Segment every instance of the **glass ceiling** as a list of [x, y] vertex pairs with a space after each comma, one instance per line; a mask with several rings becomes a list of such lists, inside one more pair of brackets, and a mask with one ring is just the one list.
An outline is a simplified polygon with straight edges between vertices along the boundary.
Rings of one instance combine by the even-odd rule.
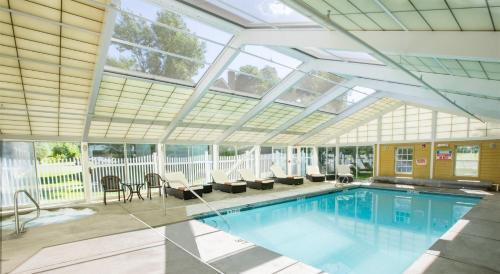
[[206, 3], [195, 3], [201, 8], [205, 9], [229, 20], [246, 27], [250, 27], [303, 26], [316, 26], [318, 25], [305, 16], [297, 12], [282, 2], [277, 0], [254, 0], [250, 1], [246, 0], [207, 0]]
[[322, 95], [336, 87], [338, 83], [342, 83], [343, 78], [331, 73], [319, 71], [314, 71], [310, 74], [305, 76], [295, 85], [282, 94], [278, 99], [284, 102], [300, 106], [307, 107]]
[[302, 63], [301, 61], [263, 46], [245, 46], [228, 67], [214, 83], [214, 88], [219, 89], [234, 91], [259, 98], [271, 89]]
[[300, 133], [302, 134], [307, 132], [313, 129], [334, 117], [334, 115], [323, 112], [317, 111], [312, 114], [287, 129], [288, 134], [289, 133]]
[[349, 107], [365, 98], [370, 95], [376, 92], [376, 91], [370, 88], [363, 87], [357, 86], [352, 89], [347, 91], [343, 94], [329, 103], [322, 107], [321, 110], [332, 113], [337, 114], [341, 113]]
[[367, 122], [384, 111], [396, 105], [399, 101], [392, 99], [387, 98], [383, 98], [371, 104], [367, 107], [340, 121], [331, 126], [324, 129], [313, 136], [301, 142], [300, 144], [306, 145], [324, 144], [327, 142], [335, 140], [336, 137], [341, 135], [347, 132], [360, 122], [367, 121]]
[[108, 50], [107, 65], [115, 69], [132, 71], [148, 75], [161, 76], [183, 84], [194, 85], [196, 84], [232, 37], [230, 34], [187, 17], [166, 10], [156, 5], [142, 1], [123, 0], [121, 4], [121, 10], [116, 19], [112, 43]]
[[457, 76], [493, 80], [500, 80], [500, 62], [490, 62], [469, 60], [465, 60], [441, 58], [397, 55], [390, 55], [389, 57], [406, 68], [411, 71], [418, 72], [436, 73]]
[[326, 15], [327, 11], [331, 11], [331, 19], [349, 31], [362, 30], [384, 31], [399, 30], [420, 31], [428, 30], [441, 31], [496, 31], [500, 29], [500, 13], [498, 12], [500, 5], [499, 1], [484, 0], [476, 1], [450, 0], [446, 1], [440, 0], [416, 1], [400, 0], [402, 1], [390, 0], [380, 0], [380, 2], [396, 19], [394, 19], [385, 12], [381, 6], [374, 1], [331, 1], [301, 0], [306, 4]]
[[[99, 35], [104, 17], [105, 11], [96, 5], [66, 0], [63, 6], [60, 1], [0, 1], [0, 24], [0, 135], [49, 136], [82, 136], [98, 47]], [[12, 13], [5, 10], [11, 8]]]
[[183, 121], [183, 123], [190, 124], [196, 124], [201, 125], [206, 124], [230, 126], [237, 122], [240, 118], [255, 106], [258, 102], [258, 100], [239, 96], [226, 95], [216, 92], [208, 92], [201, 100], [190, 112], [187, 117]]
[[[1, 2], [0, 21], [0, 135], [82, 136], [86, 118], [92, 116], [89, 137], [100, 138], [158, 140], [193, 95], [193, 88], [232, 38], [234, 34], [225, 32], [195, 19], [166, 10], [160, 6], [163, 1], [144, 1], [122, 0], [107, 56], [105, 72], [100, 83], [94, 113], [90, 116], [88, 107], [105, 9], [88, 1], [11, 1]], [[259, 103], [258, 100], [303, 63], [299, 60], [281, 53], [279, 49], [247, 44], [214, 83], [211, 90], [203, 96], [180, 122], [168, 140], [212, 142], [220, 137]], [[375, 1], [325, 1], [303, 0], [321, 11], [331, 10], [335, 21], [350, 30], [490, 30], [498, 30], [500, 22], [500, 1], [402, 1], [380, 0], [399, 20], [391, 19]], [[330, 73], [315, 71], [305, 76], [265, 109], [256, 115], [224, 141], [238, 143], [253, 143], [266, 137], [335, 87], [343, 78]], [[211, 5], [225, 12], [246, 22], [244, 26], [257, 27], [318, 26], [278, 0], [207, 0], [192, 5]], [[491, 80], [500, 80], [500, 62], [424, 57], [405, 55], [391, 57], [411, 71], [435, 73]], [[363, 87], [354, 87], [312, 114], [273, 137], [269, 143], [285, 143], [319, 126], [376, 91]], [[332, 49], [308, 48], [303, 50], [321, 58], [344, 61], [381, 64], [368, 53]], [[333, 134], [346, 129], [341, 126], [357, 120], [356, 114], [325, 133]], [[373, 115], [372, 110], [362, 109], [366, 115]]]
[[245, 129], [257, 129], [261, 131], [268, 131], [268, 132], [277, 128], [291, 119], [304, 109], [287, 105], [278, 103], [273, 103], [255, 117], [246, 123], [243, 127]]

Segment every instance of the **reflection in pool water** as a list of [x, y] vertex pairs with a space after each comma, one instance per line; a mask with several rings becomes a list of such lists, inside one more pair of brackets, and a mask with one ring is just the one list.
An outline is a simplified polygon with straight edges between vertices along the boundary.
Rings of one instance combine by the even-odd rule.
[[[459, 219], [477, 203], [480, 199], [458, 196], [423, 194], [383, 190], [358, 188], [351, 190], [329, 194], [232, 213], [226, 216], [231, 227], [230, 233], [284, 255], [332, 273], [401, 273]], [[201, 220], [222, 230], [227, 230], [218, 217], [209, 217]]]
[[[88, 216], [92, 215], [96, 212], [89, 208], [76, 209], [74, 208], [63, 208], [55, 210], [41, 210], [40, 217], [26, 224], [26, 228], [34, 227], [39, 226], [50, 224], [66, 222], [82, 218]], [[14, 230], [14, 216], [8, 218], [2, 219], [1, 224], [1, 230]], [[30, 218], [34, 217], [36, 213], [33, 212], [28, 214], [19, 216], [21, 222]]]

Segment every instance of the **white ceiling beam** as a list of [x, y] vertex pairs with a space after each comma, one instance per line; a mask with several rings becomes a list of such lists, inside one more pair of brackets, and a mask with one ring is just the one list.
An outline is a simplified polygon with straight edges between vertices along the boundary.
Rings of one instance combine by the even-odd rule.
[[[313, 60], [314, 66], [323, 71], [339, 74], [349, 75], [355, 77], [374, 79], [387, 82], [392, 82], [422, 87], [418, 81], [399, 70], [385, 66], [369, 64], [351, 63], [329, 60]], [[471, 78], [447, 75], [428, 73], [419, 73], [425, 80], [437, 89], [447, 89], [464, 92], [492, 96], [500, 94], [500, 81], [483, 79]]]
[[304, 140], [313, 136], [323, 130], [345, 119], [366, 107], [379, 100], [383, 94], [380, 92], [375, 92], [375, 93], [365, 98], [351, 107], [324, 123], [309, 131], [308, 133], [301, 135], [294, 139], [289, 142], [292, 144], [297, 144]]
[[87, 115], [85, 121], [82, 138], [83, 141], [87, 141], [91, 123], [95, 111], [95, 107], [99, 91], [100, 84], [106, 61], [108, 51], [111, 41], [114, 30], [117, 14], [116, 9], [111, 7], [116, 7], [116, 1], [119, 0], [115, 0], [111, 2], [107, 8], [106, 6], [104, 21], [99, 41], [99, 46], [97, 54], [97, 59], [95, 65], [92, 79], [91, 90], [87, 106]]
[[290, 127], [299, 122], [324, 106], [329, 103], [336, 98], [340, 96], [351, 88], [357, 85], [357, 79], [353, 79], [351, 80], [342, 82], [341, 85], [337, 85], [332, 88], [319, 97], [309, 106], [303, 111], [287, 122], [271, 132], [265, 136], [261, 143], [265, 143], [272, 138], [277, 135], [285, 131]]
[[475, 114], [469, 111], [462, 106], [454, 102], [440, 92], [431, 84], [422, 78], [411, 72], [400, 64], [391, 59], [384, 53], [366, 41], [347, 30], [338, 23], [334, 21], [330, 18], [330, 11], [327, 11], [326, 15], [303, 2], [296, 0], [284, 0], [287, 4], [308, 16], [328, 29], [341, 33], [345, 38], [351, 40], [362, 47], [365, 52], [369, 52], [380, 61], [384, 62], [384, 64], [389, 65], [402, 72], [411, 78], [412, 78], [418, 82], [424, 87], [439, 95], [444, 100], [461, 111], [467, 116], [471, 116], [480, 120]]
[[[421, 87], [410, 85], [395, 83], [372, 79], [358, 79], [358, 85], [371, 88], [383, 92], [389, 97], [403, 101], [410, 104], [414, 104], [436, 110], [463, 116], [463, 113], [444, 101], [439, 96], [427, 89]], [[498, 118], [500, 111], [500, 109], [492, 107], [489, 104], [498, 105], [499, 101], [480, 98], [469, 98], [469, 100], [462, 100], [453, 94], [445, 93], [446, 96], [458, 102], [471, 111], [485, 118]], [[482, 99], [481, 104], [476, 103], [478, 99]]]
[[223, 50], [210, 67], [198, 83], [192, 95], [173, 120], [169, 124], [160, 138], [160, 142], [164, 143], [175, 129], [203, 97], [210, 88], [213, 83], [230, 64], [239, 53], [239, 49], [242, 45], [238, 35], [236, 35]]
[[[466, 31], [468, 32], [451, 31], [351, 31], [351, 33], [386, 54], [403, 55], [411, 55], [425, 57], [459, 58], [471, 60], [500, 61], [500, 33], [494, 32]], [[286, 29], [248, 29], [241, 32], [244, 43], [268, 46], [274, 46], [298, 48], [312, 47], [351, 51], [369, 52], [362, 46], [338, 32], [326, 30]]]
[[292, 72], [269, 91], [263, 96], [259, 103], [242, 117], [232, 126], [221, 135], [216, 141], [216, 143], [222, 143], [228, 137], [233, 133], [241, 128], [246, 123], [256, 116], [267, 107], [274, 102], [277, 98], [300, 80], [308, 72], [312, 69], [311, 63], [304, 63], [297, 69]]

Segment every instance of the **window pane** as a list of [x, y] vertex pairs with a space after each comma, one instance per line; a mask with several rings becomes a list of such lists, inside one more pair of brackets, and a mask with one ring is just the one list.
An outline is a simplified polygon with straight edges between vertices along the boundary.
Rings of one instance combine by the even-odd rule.
[[134, 157], [148, 156], [153, 154], [156, 153], [156, 145], [154, 144], [126, 144], [127, 151], [127, 155], [129, 158]]
[[467, 176], [476, 177], [478, 176], [479, 154], [479, 149], [480, 151], [479, 145], [471, 145], [467, 146], [456, 146], [455, 167], [455, 176]]
[[[243, 52], [240, 52], [230, 65], [227, 70], [222, 73], [220, 78], [215, 81], [214, 86], [218, 88], [237, 91], [260, 97], [272, 88], [284, 78], [293, 70], [289, 67], [297, 67], [301, 62], [293, 58], [261, 46], [246, 46], [244, 50], [248, 50], [251, 54]], [[267, 56], [272, 58], [273, 62], [254, 56], [253, 54], [260, 56]]]

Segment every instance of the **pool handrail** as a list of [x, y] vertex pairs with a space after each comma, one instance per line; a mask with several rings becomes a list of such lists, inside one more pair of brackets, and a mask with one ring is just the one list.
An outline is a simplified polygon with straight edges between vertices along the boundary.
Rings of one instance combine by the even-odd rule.
[[[14, 206], [15, 222], [15, 226], [16, 234], [19, 235], [19, 234], [25, 232], [24, 228], [27, 223], [32, 221], [40, 217], [40, 207], [39, 205], [29, 193], [27, 190], [21, 189], [23, 190], [17, 190], [14, 194]], [[36, 217], [30, 219], [20, 224], [19, 215], [18, 198], [20, 193], [25, 193], [28, 198], [33, 202], [36, 207], [37, 214]]]
[[[181, 180], [177, 180], [174, 182], [177, 182], [181, 184], [203, 203], [213, 212], [221, 218], [227, 226], [229, 231], [230, 230], [230, 226], [228, 221], [226, 219], [219, 211], [214, 208], [193, 190], [192, 191], [191, 187], [186, 184]], [[163, 196], [163, 202], [165, 217], [167, 213], [165, 198], [166, 200], [167, 195], [166, 191]], [[165, 187], [165, 186], [169, 186], [169, 181], [165, 179], [163, 183], [162, 188], [164, 191]]]

